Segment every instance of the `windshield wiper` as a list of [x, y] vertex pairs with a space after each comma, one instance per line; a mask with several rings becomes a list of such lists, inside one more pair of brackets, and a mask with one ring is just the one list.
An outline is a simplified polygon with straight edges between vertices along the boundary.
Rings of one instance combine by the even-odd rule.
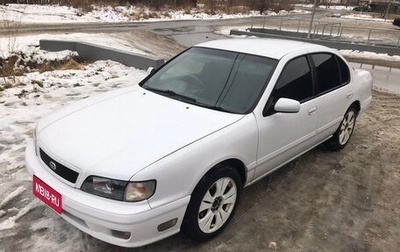
[[159, 94], [164, 95], [168, 97], [176, 99], [180, 101], [183, 101], [206, 108], [212, 109], [214, 110], [232, 113], [232, 111], [230, 111], [218, 106], [207, 104], [199, 102], [194, 98], [179, 94], [169, 89], [165, 90], [155, 88], [146, 86], [141, 86], [145, 89]]
[[232, 113], [232, 112], [221, 107], [214, 105], [210, 105], [202, 103], [196, 103], [200, 106], [211, 109], [219, 111]]
[[167, 96], [167, 97], [176, 98], [177, 100], [184, 101], [192, 103], [197, 103], [196, 99], [180, 94], [176, 93], [176, 92], [169, 89], [166, 90], [143, 86], [146, 90], [152, 91], [159, 94]]

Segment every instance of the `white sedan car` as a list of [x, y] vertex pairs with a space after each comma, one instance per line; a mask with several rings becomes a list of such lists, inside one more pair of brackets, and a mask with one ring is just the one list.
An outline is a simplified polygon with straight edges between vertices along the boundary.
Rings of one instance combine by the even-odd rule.
[[284, 40], [266, 39], [231, 39], [207, 42], [190, 48], [149, 74], [140, 84], [86, 99], [52, 113], [40, 120], [37, 125], [33, 142], [29, 143], [26, 150], [27, 168], [33, 176], [33, 193], [74, 226], [98, 239], [121, 246], [130, 247], [142, 246], [170, 236], [182, 230], [193, 239], [206, 240], [221, 232], [233, 216], [243, 188], [250, 185], [319, 144], [326, 142], [335, 150], [343, 148], [350, 140], [357, 117], [371, 102], [372, 79], [369, 72], [350, 67], [343, 58], [333, 50], [314, 44]]

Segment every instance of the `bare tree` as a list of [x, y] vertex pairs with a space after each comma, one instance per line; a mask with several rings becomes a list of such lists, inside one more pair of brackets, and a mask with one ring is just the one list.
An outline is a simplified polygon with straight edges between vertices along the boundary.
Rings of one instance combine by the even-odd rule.
[[206, 3], [208, 4], [206, 4], [210, 13], [213, 14], [217, 13], [216, 12], [216, 9], [218, 0], [207, 0]]
[[174, 2], [174, 6], [179, 7], [196, 7], [197, 5], [197, 0], [175, 0]]

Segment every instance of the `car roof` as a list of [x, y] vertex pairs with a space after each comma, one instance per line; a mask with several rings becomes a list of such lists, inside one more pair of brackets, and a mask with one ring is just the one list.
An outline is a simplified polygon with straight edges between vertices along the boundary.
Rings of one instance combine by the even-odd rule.
[[239, 39], [226, 39], [209, 41], [195, 46], [197, 47], [201, 47], [217, 49], [249, 54], [262, 56], [271, 58], [276, 59], [280, 59], [287, 54], [292, 52], [312, 50], [333, 51], [324, 46], [298, 41], [282, 39], [253, 38], [252, 38], [243, 38]]

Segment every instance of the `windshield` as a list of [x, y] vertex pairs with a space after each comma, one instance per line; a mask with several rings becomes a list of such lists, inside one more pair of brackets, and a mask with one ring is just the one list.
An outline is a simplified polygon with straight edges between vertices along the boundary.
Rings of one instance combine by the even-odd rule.
[[276, 65], [276, 61], [268, 58], [212, 49], [193, 47], [178, 56], [160, 69], [151, 77], [141, 84], [143, 88], [150, 90], [169, 97], [201, 106], [219, 110], [242, 114], [250, 112], [260, 97]]

